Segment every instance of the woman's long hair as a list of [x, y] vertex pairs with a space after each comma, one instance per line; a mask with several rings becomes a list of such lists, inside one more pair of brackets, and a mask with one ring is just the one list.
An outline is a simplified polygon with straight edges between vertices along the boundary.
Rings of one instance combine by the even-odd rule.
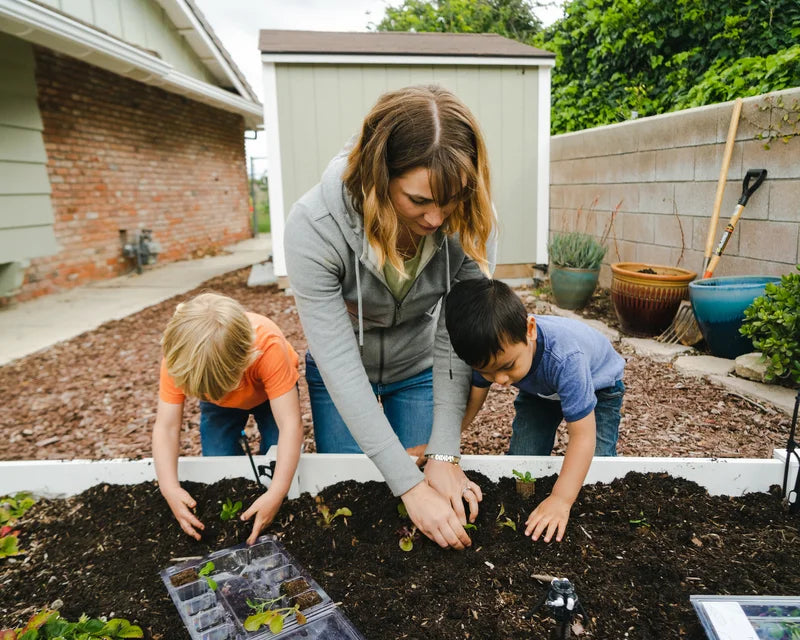
[[343, 180], [357, 210], [363, 217], [367, 239], [377, 252], [381, 268], [387, 261], [404, 275], [404, 263], [396, 248], [399, 229], [398, 217], [389, 197], [389, 181], [413, 169], [422, 168], [429, 170], [433, 200], [440, 208], [456, 200], [456, 208], [441, 226], [445, 233], [458, 235], [464, 252], [487, 273], [486, 243], [492, 228], [494, 217], [490, 192], [490, 174], [486, 148], [478, 123], [468, 108], [452, 93], [440, 87], [431, 85], [409, 87], [383, 94], [365, 119], [359, 139], [349, 156]]

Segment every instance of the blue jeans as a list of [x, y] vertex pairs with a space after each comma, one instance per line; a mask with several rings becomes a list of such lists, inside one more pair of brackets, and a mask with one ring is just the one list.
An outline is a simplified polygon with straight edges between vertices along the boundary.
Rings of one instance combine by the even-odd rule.
[[[380, 398], [384, 413], [403, 446], [409, 448], [427, 443], [430, 437], [433, 419], [433, 399], [432, 368], [408, 378], [391, 384], [372, 383], [373, 392]], [[320, 453], [363, 453], [336, 408], [325, 386], [320, 373], [311, 355], [306, 353], [306, 373], [313, 419], [316, 450]]]
[[[512, 426], [512, 435], [508, 455], [550, 455], [553, 449], [557, 428], [563, 418], [561, 403], [557, 400], [549, 400], [520, 390], [514, 404], [516, 413]], [[613, 387], [596, 390], [597, 404], [594, 410], [596, 426], [596, 441], [595, 456], [616, 456], [616, 448], [622, 403], [625, 389], [623, 382], [619, 380]]]
[[251, 409], [242, 409], [222, 407], [206, 401], [200, 401], [200, 431], [202, 452], [203, 456], [221, 456], [244, 455], [245, 451], [240, 444], [239, 439], [250, 415], [254, 416], [261, 438], [259, 453], [264, 454], [271, 445], [277, 444], [278, 438], [278, 428], [274, 418], [268, 401]]

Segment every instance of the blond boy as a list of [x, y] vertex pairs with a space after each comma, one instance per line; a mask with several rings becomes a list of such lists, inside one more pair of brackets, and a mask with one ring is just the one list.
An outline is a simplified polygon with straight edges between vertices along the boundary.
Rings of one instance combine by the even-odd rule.
[[254, 543], [261, 530], [273, 520], [287, 492], [298, 462], [303, 436], [297, 382], [298, 356], [275, 323], [263, 316], [245, 311], [239, 303], [228, 297], [207, 292], [179, 305], [167, 326], [162, 339], [163, 355], [160, 372], [159, 401], [152, 439], [154, 462], [160, 490], [184, 532], [198, 540], [205, 525], [192, 512], [197, 502], [179, 484], [177, 469], [184, 401], [187, 396], [200, 398], [200, 425], [202, 453], [211, 456], [244, 454], [239, 440], [250, 414], [254, 416], [261, 435], [260, 453], [264, 454], [270, 445], [278, 444], [276, 467], [269, 489], [242, 514], [242, 521], [255, 517], [248, 543]]

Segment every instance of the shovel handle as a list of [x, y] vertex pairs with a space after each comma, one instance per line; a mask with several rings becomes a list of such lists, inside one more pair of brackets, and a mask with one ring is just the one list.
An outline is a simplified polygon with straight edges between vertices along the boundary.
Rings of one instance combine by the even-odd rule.
[[[749, 169], [747, 172], [743, 181], [743, 188], [741, 196], [738, 202], [740, 205], [745, 206], [752, 195], [764, 181], [767, 175], [767, 169]], [[751, 179], [755, 179], [755, 183], [752, 186], [749, 184]]]

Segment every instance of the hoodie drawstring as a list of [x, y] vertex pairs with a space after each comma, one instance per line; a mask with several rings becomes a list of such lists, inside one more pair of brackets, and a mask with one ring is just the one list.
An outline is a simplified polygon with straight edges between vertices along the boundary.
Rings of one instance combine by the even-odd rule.
[[360, 282], [360, 278], [359, 259], [358, 254], [354, 252], [355, 273], [356, 277], [357, 299], [358, 317], [359, 339], [359, 346], [363, 355], [363, 347], [364, 343], [363, 336], [363, 325], [362, 302], [362, 298]]
[[[445, 233], [444, 240], [446, 268], [446, 296], [442, 303], [441, 314], [445, 313], [446, 298], [450, 291], [450, 264], [448, 242], [448, 238]], [[448, 338], [449, 364], [449, 376], [450, 380], [453, 380], [452, 362], [452, 345]]]

